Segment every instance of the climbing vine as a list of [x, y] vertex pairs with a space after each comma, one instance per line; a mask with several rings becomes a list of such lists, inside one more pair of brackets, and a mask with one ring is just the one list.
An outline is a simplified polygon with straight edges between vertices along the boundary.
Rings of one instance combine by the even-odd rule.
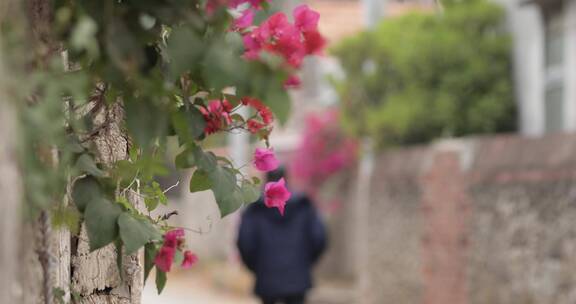
[[[304, 5], [298, 6], [289, 17], [281, 11], [270, 15], [266, 0], [183, 0], [179, 1], [163, 0], [78, 1], [56, 0], [51, 8], [53, 14], [42, 40], [34, 43], [32, 57], [20, 56], [28, 51], [17, 27], [4, 24], [1, 31], [7, 42], [4, 47], [8, 64], [25, 72], [14, 75], [11, 91], [19, 110], [22, 131], [21, 162], [25, 176], [27, 211], [32, 218], [40, 212], [49, 212], [54, 225], [66, 228], [77, 235], [84, 223], [92, 251], [114, 243], [119, 251], [129, 255], [144, 247], [146, 277], [155, 266], [157, 288], [161, 293], [173, 263], [188, 269], [198, 258], [184, 245], [184, 230], [167, 224], [170, 214], [154, 218], [149, 213], [169, 201], [155, 180], [156, 176], [167, 173], [170, 165], [166, 163], [168, 137], [176, 137], [181, 151], [172, 162], [176, 168], [193, 171], [189, 186], [190, 192], [212, 190], [222, 217], [258, 199], [260, 186], [258, 178], [246, 176], [231, 161], [204, 148], [203, 143], [210, 135], [225, 132], [251, 132], [266, 145], [254, 155], [259, 170], [271, 170], [278, 166], [267, 140], [276, 119], [281, 124], [286, 121], [290, 103], [286, 90], [301, 83], [295, 75], [305, 56], [322, 53], [325, 41], [317, 29], [319, 14]], [[94, 142], [103, 133], [113, 128], [120, 117], [119, 131], [128, 144], [127, 159], [103, 159]], [[265, 194], [267, 205], [281, 210], [289, 196], [275, 184], [265, 188], [276, 189]], [[145, 210], [135, 207], [129, 199], [131, 192], [143, 199]], [[264, 20], [257, 25], [253, 20]]]

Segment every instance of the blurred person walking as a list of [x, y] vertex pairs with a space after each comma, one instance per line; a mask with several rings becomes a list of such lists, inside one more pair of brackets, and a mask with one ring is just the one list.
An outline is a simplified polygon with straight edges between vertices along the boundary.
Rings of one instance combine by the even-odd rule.
[[[246, 266], [255, 276], [254, 293], [261, 298], [263, 304], [301, 304], [305, 303], [306, 294], [312, 286], [312, 269], [326, 248], [327, 240], [325, 227], [312, 201], [303, 193], [293, 193], [291, 197], [286, 204], [283, 217], [275, 208], [267, 208], [262, 197], [256, 202], [250, 205], [243, 213], [238, 235], [237, 244], [242, 260]], [[267, 173], [267, 182], [277, 181], [285, 177], [284, 167]]]

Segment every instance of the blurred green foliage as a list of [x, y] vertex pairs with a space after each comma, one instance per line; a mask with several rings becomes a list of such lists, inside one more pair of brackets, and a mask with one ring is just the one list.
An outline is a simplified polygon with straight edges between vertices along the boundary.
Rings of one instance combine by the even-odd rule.
[[[193, 191], [212, 190], [222, 218], [257, 199], [260, 191], [260, 181], [245, 175], [229, 160], [207, 150], [206, 120], [202, 112], [211, 102], [227, 100], [232, 112], [242, 106], [240, 98], [248, 96], [262, 100], [281, 124], [287, 120], [291, 103], [283, 84], [289, 73], [272, 55], [266, 60], [244, 60], [242, 34], [229, 30], [233, 17], [224, 2], [209, 12], [204, 0], [159, 1], [155, 0], [95, 1], [73, 1], [56, 0], [40, 2], [51, 10], [47, 15], [38, 3], [29, 8], [35, 15], [25, 19], [17, 16], [0, 20], [0, 59], [11, 73], [5, 89], [15, 106], [18, 116], [19, 159], [23, 174], [26, 198], [24, 210], [31, 220], [43, 212], [49, 214], [55, 227], [65, 227], [77, 235], [84, 221], [91, 251], [114, 244], [119, 252], [130, 254], [145, 246], [145, 274], [154, 266], [153, 260], [163, 243], [162, 234], [174, 228], [167, 221], [174, 212], [153, 216], [149, 213], [169, 201], [156, 178], [168, 173], [170, 168], [193, 170], [189, 189]], [[108, 150], [97, 149], [96, 141], [106, 141], [109, 151], [126, 150], [128, 158], [106, 162]], [[234, 112], [234, 122], [217, 131], [228, 134], [234, 128], [244, 130], [245, 119]], [[178, 144], [178, 156], [168, 165], [167, 143], [173, 137]], [[130, 193], [143, 199], [148, 212], [134, 208], [128, 199]], [[165, 271], [158, 268], [156, 274], [158, 290], [162, 290], [166, 282]], [[267, 143], [267, 135], [262, 129], [258, 136]], [[176, 254], [181, 256], [184, 247], [179, 243]], [[268, 12], [262, 11], [257, 18], [262, 19]], [[14, 12], [26, 11], [23, 5]], [[117, 127], [121, 132], [112, 132]]]
[[381, 146], [424, 143], [439, 137], [515, 131], [516, 125], [516, 112], [512, 93], [510, 51], [510, 39], [503, 26], [504, 12], [498, 5], [482, 0], [450, 1], [444, 4], [444, 12], [435, 14], [414, 13], [382, 22], [377, 28], [347, 39], [331, 50], [340, 60], [346, 75], [345, 80], [334, 82], [341, 98], [343, 110], [343, 123], [357, 136], [370, 136]]

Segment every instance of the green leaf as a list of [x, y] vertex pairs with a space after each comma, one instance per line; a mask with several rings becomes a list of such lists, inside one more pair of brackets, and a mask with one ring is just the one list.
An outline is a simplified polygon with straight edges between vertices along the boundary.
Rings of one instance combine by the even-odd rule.
[[164, 192], [161, 188], [158, 182], [154, 181], [152, 183], [146, 184], [142, 187], [142, 191], [145, 196], [145, 204], [148, 210], [151, 211], [155, 209], [160, 204], [167, 205], [168, 200]]
[[76, 162], [76, 167], [83, 172], [92, 175], [96, 177], [103, 177], [107, 174], [104, 171], [97, 167], [97, 166], [94, 160], [90, 155], [86, 154], [82, 154], [78, 159]]
[[210, 172], [217, 166], [217, 159], [216, 155], [212, 152], [208, 151], [209, 152], [204, 152], [200, 147], [196, 147], [198, 148], [194, 151], [195, 155], [195, 159], [197, 159], [197, 166], [201, 169]]
[[91, 200], [85, 211], [85, 220], [87, 232], [89, 238], [90, 250], [93, 251], [103, 247], [114, 241], [118, 236], [118, 226], [117, 222], [118, 218], [122, 212], [122, 208], [118, 204], [114, 204], [104, 198], [98, 198], [100, 199]]
[[162, 271], [157, 267], [156, 268], [156, 285], [158, 293], [159, 295], [162, 292], [166, 284], [167, 278], [166, 273]]
[[102, 190], [100, 185], [97, 179], [92, 176], [86, 176], [86, 177], [76, 180], [73, 186], [72, 191], [72, 198], [77, 208], [80, 212], [84, 212], [89, 202], [94, 199], [97, 199], [103, 196]]
[[187, 148], [176, 156], [175, 161], [175, 163], [176, 167], [181, 169], [190, 168], [196, 165], [196, 160], [195, 162], [194, 154], [192, 149]]
[[239, 188], [237, 186], [227, 193], [218, 193], [214, 192], [215, 198], [217, 202], [220, 212], [222, 218], [234, 212], [240, 208], [244, 203], [242, 194]]
[[120, 182], [121, 186], [126, 187], [131, 184], [133, 180], [137, 177], [138, 172], [139, 172], [137, 163], [126, 160], [120, 160], [115, 163], [113, 168], [111, 172], [112, 177]]
[[212, 171], [217, 164], [217, 158], [215, 154], [209, 151], [207, 152], [203, 151], [201, 147], [193, 144], [192, 146], [188, 147], [183, 151], [176, 156], [175, 163], [178, 168], [190, 168], [196, 166], [205, 171], [208, 172]]
[[193, 193], [195, 192], [209, 190], [212, 186], [211, 181], [208, 175], [204, 170], [198, 169], [196, 170], [195, 170], [192, 177], [190, 181], [190, 192]]
[[141, 99], [139, 100], [125, 100], [126, 125], [130, 134], [139, 146], [145, 149], [150, 148], [157, 138], [165, 134], [167, 130], [168, 124], [166, 110], [160, 108], [154, 104], [152, 100]]
[[208, 50], [204, 58], [203, 63], [202, 75], [209, 87], [218, 91], [231, 85], [232, 84], [236, 84], [249, 79], [248, 66], [245, 60], [237, 60], [240, 54], [234, 49], [234, 45], [221, 41], [213, 43]]
[[196, 107], [192, 106], [192, 107], [186, 110], [181, 110], [172, 114], [172, 123], [176, 132], [180, 138], [182, 142], [192, 142], [203, 134], [205, 127], [206, 123], [202, 114]]
[[155, 244], [151, 243], [147, 243], [145, 246], [144, 253], [144, 281], [146, 281], [151, 271], [154, 266], [154, 260], [158, 250]]
[[128, 200], [126, 197], [121, 196], [116, 199], [116, 202], [122, 206], [125, 210], [132, 210], [134, 209], [132, 205]]
[[222, 195], [232, 192], [236, 186], [236, 178], [235, 174], [221, 166], [216, 166], [213, 170], [208, 172], [208, 175], [211, 182], [213, 191]]
[[242, 206], [243, 202], [243, 198], [240, 189], [237, 185], [236, 174], [229, 168], [219, 166], [215, 166], [213, 170], [207, 172], [212, 185], [212, 189], [222, 217], [223, 217], [233, 212]]
[[216, 157], [217, 160], [222, 162], [231, 167], [233, 167], [233, 164], [231, 160], [225, 157], [219, 156]]
[[122, 18], [112, 18], [107, 25], [105, 33], [105, 42], [106, 50], [112, 62], [121, 70], [126, 72], [131, 71], [135, 71], [145, 62], [145, 56], [143, 50], [139, 46], [136, 36], [130, 30]]
[[125, 246], [126, 252], [127, 255], [131, 255], [151, 240], [157, 240], [161, 239], [161, 235], [148, 220], [134, 217], [128, 213], [124, 212], [119, 216], [118, 221], [120, 232], [120, 236]]
[[67, 150], [73, 153], [80, 153], [84, 152], [85, 149], [84, 148], [80, 143], [78, 139], [74, 136], [70, 135], [71, 136], [67, 136], [67, 140], [66, 147]]
[[249, 204], [254, 202], [258, 200], [260, 196], [259, 187], [247, 181], [243, 181], [241, 189], [242, 197], [244, 203]]
[[185, 27], [178, 27], [173, 30], [167, 40], [167, 52], [169, 63], [169, 68], [170, 74], [175, 80], [186, 71], [194, 70], [200, 61], [202, 54], [206, 48], [198, 35], [191, 28]]

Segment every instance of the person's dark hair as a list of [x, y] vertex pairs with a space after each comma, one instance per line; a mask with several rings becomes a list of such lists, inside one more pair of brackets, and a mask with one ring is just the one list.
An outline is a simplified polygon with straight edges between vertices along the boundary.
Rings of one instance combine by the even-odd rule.
[[266, 181], [269, 182], [274, 182], [279, 180], [282, 178], [286, 178], [285, 166], [279, 166], [277, 169], [270, 171], [266, 173]]

